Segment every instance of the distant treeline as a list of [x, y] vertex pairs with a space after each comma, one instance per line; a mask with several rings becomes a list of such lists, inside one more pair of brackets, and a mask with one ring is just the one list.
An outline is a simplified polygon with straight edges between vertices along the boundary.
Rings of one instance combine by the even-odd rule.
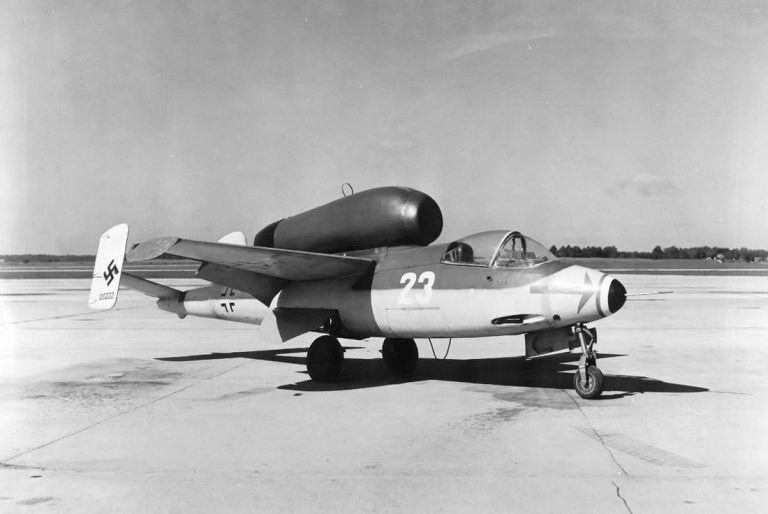
[[[88, 262], [92, 263], [96, 260], [94, 255], [72, 255], [28, 254], [21, 254], [19, 255], [0, 255], [0, 259], [6, 262], [21, 263], [27, 263], [34, 262], [38, 263], [53, 262]], [[179, 256], [161, 255], [156, 259], [171, 260], [180, 260]]]
[[768, 251], [743, 248], [733, 249], [705, 246], [701, 247], [681, 248], [674, 246], [663, 248], [657, 245], [651, 252], [635, 251], [620, 251], [614, 246], [599, 247], [593, 246], [582, 247], [569, 245], [557, 247], [553, 245], [549, 250], [558, 257], [599, 258], [633, 258], [656, 259], [714, 259], [745, 262], [764, 261], [768, 258]]
[[20, 255], [0, 255], [0, 258], [6, 262], [19, 262], [23, 263], [36, 262], [80, 262], [82, 261], [95, 262], [95, 255], [60, 255], [38, 254], [22, 254]]
[[[733, 249], [706, 246], [702, 247], [680, 248], [674, 246], [663, 248], [657, 245], [651, 252], [635, 251], [620, 251], [614, 246], [599, 247], [595, 246], [587, 246], [583, 247], [567, 245], [558, 247], [554, 245], [549, 250], [558, 257], [591, 258], [630, 258], [653, 259], [713, 259], [729, 261], [751, 262], [768, 260], [768, 250], [749, 249], [745, 248]], [[37, 262], [94, 262], [95, 255], [60, 255], [38, 254], [25, 254], [21, 255], [0, 255], [0, 259], [6, 262], [22, 263]], [[178, 257], [163, 255], [158, 259], [178, 260]]]

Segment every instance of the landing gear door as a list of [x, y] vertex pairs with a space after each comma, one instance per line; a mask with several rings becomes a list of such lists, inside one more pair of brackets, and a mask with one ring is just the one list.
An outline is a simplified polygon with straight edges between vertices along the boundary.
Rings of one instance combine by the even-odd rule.
[[525, 333], [526, 351], [526, 358], [540, 357], [563, 352], [568, 351], [579, 346], [578, 340], [573, 334], [569, 327], [561, 328]]

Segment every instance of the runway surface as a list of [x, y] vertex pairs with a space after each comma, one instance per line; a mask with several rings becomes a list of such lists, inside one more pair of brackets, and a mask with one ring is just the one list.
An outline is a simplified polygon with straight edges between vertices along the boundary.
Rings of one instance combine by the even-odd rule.
[[[156, 309], [152, 298], [122, 290], [117, 310], [101, 313], [87, 309], [88, 279], [0, 280], [0, 512], [521, 512], [768, 512], [768, 379], [768, 277], [618, 275], [630, 291], [674, 289], [674, 295], [632, 298], [618, 314], [598, 323], [600, 361], [608, 389], [600, 401], [581, 400], [571, 388], [577, 355], [526, 363], [522, 337], [454, 341], [447, 360], [435, 360], [427, 341], [418, 341], [422, 359], [417, 373], [407, 381], [392, 380], [379, 358], [380, 341], [347, 342], [345, 377], [341, 384], [318, 385], [308, 381], [303, 362], [311, 335], [279, 347], [258, 345], [258, 327], [213, 320], [176, 317]], [[192, 286], [194, 279], [165, 280], [169, 284]], [[434, 342], [438, 357], [446, 348], [446, 340]]]

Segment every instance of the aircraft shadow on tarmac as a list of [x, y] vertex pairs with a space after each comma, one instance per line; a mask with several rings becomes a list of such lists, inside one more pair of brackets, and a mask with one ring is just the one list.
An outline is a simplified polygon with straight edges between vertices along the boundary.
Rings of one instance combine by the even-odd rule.
[[[341, 381], [334, 383], [320, 383], [309, 380], [279, 386], [278, 389], [304, 391], [335, 391], [375, 387], [402, 383], [438, 380], [476, 384], [558, 389], [573, 389], [573, 374], [577, 369], [580, 355], [568, 353], [537, 360], [528, 360], [524, 357], [495, 358], [462, 360], [422, 358], [416, 370], [406, 378], [395, 377], [386, 369], [382, 359], [365, 359], [345, 358]], [[605, 389], [616, 394], [605, 394], [600, 398], [605, 400], [619, 398], [637, 393], [683, 393], [704, 392], [709, 390], [701, 387], [666, 382], [647, 377], [605, 374]], [[178, 362], [189, 361], [242, 358], [305, 365], [306, 348], [286, 348], [286, 349], [243, 352], [219, 353], [159, 358], [157, 360]], [[620, 354], [603, 354], [598, 355], [600, 360], [625, 356]]]

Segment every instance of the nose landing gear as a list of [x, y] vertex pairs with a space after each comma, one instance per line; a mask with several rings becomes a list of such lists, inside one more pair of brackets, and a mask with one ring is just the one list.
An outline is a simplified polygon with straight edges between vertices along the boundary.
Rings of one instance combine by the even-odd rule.
[[582, 352], [577, 373], [574, 376], [574, 387], [579, 396], [585, 399], [593, 399], [599, 397], [603, 390], [604, 384], [604, 378], [602, 373], [596, 365], [597, 353], [594, 348], [597, 339], [596, 334], [582, 323], [573, 326], [573, 330], [579, 341]]

